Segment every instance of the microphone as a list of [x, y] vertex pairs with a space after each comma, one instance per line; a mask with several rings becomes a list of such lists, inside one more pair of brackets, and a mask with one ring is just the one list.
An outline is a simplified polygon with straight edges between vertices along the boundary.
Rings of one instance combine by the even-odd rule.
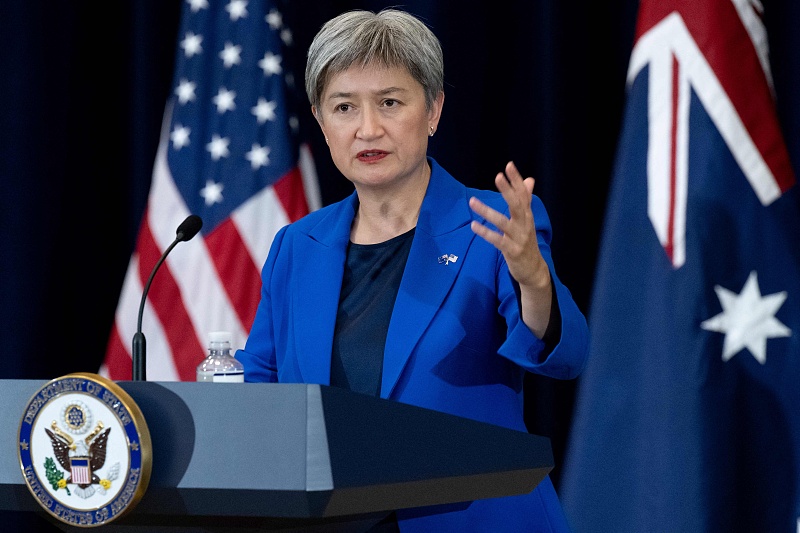
[[134, 381], [142, 381], [146, 380], [146, 340], [142, 330], [142, 323], [144, 307], [148, 291], [155, 275], [159, 268], [173, 248], [180, 242], [188, 241], [194, 237], [199, 231], [203, 224], [202, 220], [198, 215], [191, 214], [177, 227], [175, 240], [167, 247], [154, 267], [144, 288], [139, 307], [138, 316], [137, 330], [133, 337], [132, 346], [132, 377]]

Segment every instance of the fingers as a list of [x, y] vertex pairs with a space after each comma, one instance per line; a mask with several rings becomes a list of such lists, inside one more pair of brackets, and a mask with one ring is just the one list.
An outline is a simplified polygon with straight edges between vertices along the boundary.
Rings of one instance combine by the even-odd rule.
[[[495, 181], [498, 188], [508, 185], [514, 190], [519, 190], [524, 187], [527, 189], [534, 182], [532, 177], [524, 178], [517, 168], [513, 161], [509, 161], [505, 168], [505, 173], [498, 173]], [[527, 191], [532, 193], [532, 188]], [[509, 189], [509, 186], [504, 188]]]
[[510, 228], [510, 220], [501, 213], [491, 208], [473, 196], [469, 201], [470, 208], [475, 212], [498, 229], [494, 230], [476, 221], [471, 221], [471, 227], [472, 231], [502, 251], [506, 248], [507, 243], [504, 243], [504, 238], [506, 238]]
[[508, 228], [509, 219], [501, 213], [488, 206], [473, 196], [469, 201], [469, 205], [472, 210], [495, 226], [501, 231], [505, 232]]
[[503, 234], [497, 232], [490, 229], [476, 221], [471, 221], [471, 230], [477, 235], [481, 237], [491, 244], [502, 251], [503, 238]]
[[513, 215], [515, 211], [521, 215], [529, 207], [534, 184], [534, 179], [530, 177], [524, 178], [518, 170], [514, 163], [510, 161], [506, 166], [505, 173], [498, 173], [495, 179], [495, 183], [498, 190], [502, 194], [508, 205]]
[[505, 171], [497, 174], [495, 182], [499, 191], [508, 205], [508, 216], [490, 207], [474, 197], [470, 198], [469, 205], [472, 210], [497, 229], [497, 231], [477, 221], [470, 222], [472, 231], [496, 247], [503, 255], [512, 275], [521, 284], [530, 279], [537, 271], [537, 265], [543, 262], [537, 240], [535, 223], [531, 207], [532, 193], [534, 185], [534, 179], [530, 177], [524, 179], [512, 161], [506, 165]]
[[525, 178], [523, 182], [529, 194], [532, 194], [535, 183], [535, 182], [534, 178], [530, 177], [526, 178]]
[[523, 179], [513, 162], [509, 161], [505, 168], [505, 172], [499, 172], [495, 178], [495, 184], [500, 192], [511, 191], [518, 191], [523, 188]]
[[534, 183], [534, 179], [530, 177], [524, 179], [514, 163], [510, 160], [505, 167], [505, 173], [501, 172], [496, 175], [495, 180], [498, 190], [502, 195], [508, 206], [510, 219], [502, 214], [490, 208], [475, 198], [470, 199], [470, 208], [504, 233], [510, 229], [512, 221], [518, 226], [526, 227], [533, 224], [533, 217], [530, 206]]
[[469, 202], [470, 208], [497, 229], [492, 229], [478, 222], [471, 223], [473, 231], [505, 252], [518, 247], [525, 248], [530, 246], [530, 241], [535, 239], [535, 225], [531, 208], [531, 200], [534, 183], [534, 179], [530, 177], [524, 179], [514, 163], [510, 161], [505, 167], [505, 171], [497, 174], [495, 180], [498, 189], [509, 207], [508, 216], [488, 206], [476, 198], [471, 198]]

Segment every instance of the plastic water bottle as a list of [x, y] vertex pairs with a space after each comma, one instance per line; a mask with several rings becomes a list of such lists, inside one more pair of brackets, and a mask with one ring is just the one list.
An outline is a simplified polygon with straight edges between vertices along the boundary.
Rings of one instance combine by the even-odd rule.
[[217, 331], [209, 333], [209, 355], [197, 366], [196, 377], [196, 382], [244, 382], [244, 376], [243, 365], [231, 355], [231, 332]]

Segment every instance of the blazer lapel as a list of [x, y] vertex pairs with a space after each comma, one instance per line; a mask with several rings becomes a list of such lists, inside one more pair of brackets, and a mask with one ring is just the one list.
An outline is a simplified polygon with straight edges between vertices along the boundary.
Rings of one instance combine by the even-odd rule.
[[329, 384], [333, 334], [336, 320], [347, 245], [357, 200], [354, 195], [321, 220], [307, 235], [305, 239], [299, 238], [292, 253], [293, 267], [296, 274], [293, 278], [291, 309], [287, 311], [292, 318], [287, 326], [294, 329], [289, 335], [294, 341], [297, 359], [303, 382], [310, 383]]
[[422, 205], [413, 242], [395, 304], [388, 332], [384, 357], [381, 397], [389, 398], [413, 350], [437, 312], [458, 275], [469, 247], [476, 236], [469, 226], [471, 219], [466, 188], [454, 179], [433, 160], [429, 159], [433, 170], [429, 187]]

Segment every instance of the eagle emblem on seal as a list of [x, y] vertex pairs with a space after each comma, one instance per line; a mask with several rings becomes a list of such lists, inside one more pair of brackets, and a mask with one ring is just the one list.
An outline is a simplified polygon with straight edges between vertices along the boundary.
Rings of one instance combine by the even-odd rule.
[[91, 414], [86, 406], [80, 402], [74, 402], [63, 409], [62, 416], [66, 424], [66, 431], [62, 430], [54, 419], [50, 428], [43, 428], [50, 440], [55, 458], [58, 463], [65, 472], [58, 471], [55, 462], [49, 457], [45, 464], [48, 479], [56, 490], [63, 488], [70, 494], [69, 485], [74, 485], [75, 494], [84, 499], [90, 497], [97, 491], [104, 493], [111, 485], [111, 481], [117, 477], [120, 464], [115, 464], [103, 479], [97, 473], [105, 466], [108, 439], [111, 428], [105, 428], [101, 420], [86, 438], [73, 438], [68, 432], [76, 436], [87, 431], [92, 418]]
[[93, 484], [99, 484], [100, 480], [96, 473], [105, 465], [107, 440], [111, 428], [104, 429], [91, 442], [88, 448], [82, 440], [73, 443], [67, 435], [55, 433], [49, 429], [45, 428], [53, 446], [53, 450], [57, 461], [70, 474], [66, 481], [67, 484], [75, 484], [84, 489]]

